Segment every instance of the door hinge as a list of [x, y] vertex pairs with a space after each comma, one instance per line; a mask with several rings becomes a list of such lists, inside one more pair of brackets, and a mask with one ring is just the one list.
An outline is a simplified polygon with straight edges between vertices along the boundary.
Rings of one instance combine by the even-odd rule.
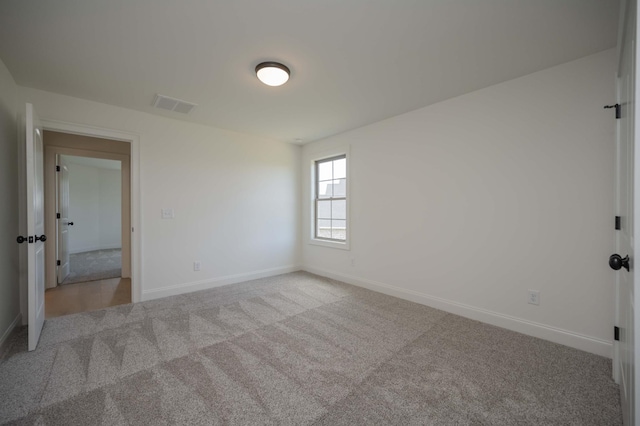
[[615, 230], [621, 230], [621, 216], [615, 216]]
[[61, 265], [61, 261], [59, 260], [57, 260], [57, 266], [60, 266]]
[[620, 119], [621, 117], [621, 105], [617, 103], [613, 105], [608, 105], [604, 106], [604, 109], [608, 109], [615, 108], [615, 117], [616, 119]]
[[615, 341], [619, 341], [620, 339], [620, 331], [619, 327], [615, 326], [614, 327], [614, 339]]
[[[61, 214], [60, 213], [56, 213], [56, 218], [59, 219], [61, 218]], [[616, 229], [618, 229], [617, 227]]]
[[61, 169], [59, 165], [56, 165], [56, 172], [60, 172]]

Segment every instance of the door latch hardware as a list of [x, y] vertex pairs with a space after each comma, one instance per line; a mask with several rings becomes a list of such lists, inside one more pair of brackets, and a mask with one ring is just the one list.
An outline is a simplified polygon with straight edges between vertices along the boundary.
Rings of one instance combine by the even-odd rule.
[[617, 103], [613, 105], [608, 105], [604, 106], [604, 109], [608, 109], [615, 108], [615, 117], [616, 119], [620, 119], [621, 117], [621, 105]]
[[614, 270], [618, 270], [622, 268], [623, 266], [628, 272], [629, 270], [629, 257], [628, 255], [623, 258], [620, 255], [616, 254], [612, 254], [609, 259], [609, 266]]

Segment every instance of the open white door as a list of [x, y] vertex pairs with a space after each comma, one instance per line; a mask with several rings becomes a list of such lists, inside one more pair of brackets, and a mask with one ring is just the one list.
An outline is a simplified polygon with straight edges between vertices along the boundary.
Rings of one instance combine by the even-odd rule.
[[69, 220], [69, 170], [63, 156], [58, 155], [56, 164], [57, 188], [57, 229], [58, 233], [57, 246], [58, 260], [59, 264], [57, 267], [57, 283], [61, 284], [70, 272], [69, 239], [69, 226], [74, 225]]
[[637, 0], [630, 0], [622, 3], [619, 43], [619, 55], [617, 81], [617, 96], [616, 115], [620, 117], [617, 121], [616, 162], [616, 215], [620, 217], [616, 232], [616, 253], [610, 257], [610, 266], [616, 270], [616, 312], [615, 325], [619, 330], [619, 340], [614, 343], [613, 371], [615, 380], [619, 384], [624, 425], [634, 425], [637, 413], [635, 388], [636, 382], [636, 367], [635, 335], [637, 331], [634, 306], [635, 282], [640, 276], [634, 275], [634, 241], [640, 241], [640, 235], [636, 235], [634, 212], [640, 210], [634, 208], [634, 199], [640, 201], [640, 195], [635, 195], [636, 191], [640, 191], [640, 168], [635, 168], [635, 128], [636, 114], [635, 103], [636, 59], [635, 46], [636, 42]]
[[28, 282], [28, 350], [32, 351], [36, 348], [44, 322], [45, 313], [44, 304], [45, 287], [44, 274], [45, 260], [44, 209], [43, 174], [43, 148], [42, 129], [32, 104], [26, 103], [26, 168], [27, 234], [25, 238], [28, 245], [27, 254]]

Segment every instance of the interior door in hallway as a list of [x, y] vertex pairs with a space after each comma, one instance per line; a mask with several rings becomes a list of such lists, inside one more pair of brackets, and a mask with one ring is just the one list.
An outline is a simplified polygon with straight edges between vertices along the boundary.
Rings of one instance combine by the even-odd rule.
[[63, 156], [57, 154], [57, 164], [56, 171], [57, 185], [57, 230], [58, 234], [57, 243], [57, 259], [59, 263], [57, 267], [57, 283], [61, 284], [70, 273], [69, 236], [69, 226], [73, 224], [69, 220], [69, 169]]
[[27, 284], [28, 306], [28, 350], [32, 351], [36, 348], [44, 322], [45, 314], [44, 304], [45, 288], [44, 272], [45, 266], [45, 245], [46, 237], [44, 233], [43, 143], [43, 132], [33, 105], [26, 103], [26, 134], [25, 143], [26, 160], [25, 169], [26, 174], [27, 234]]
[[635, 392], [635, 341], [634, 282], [636, 278], [634, 272], [634, 240], [636, 240], [634, 221], [634, 193], [640, 186], [634, 184], [638, 170], [634, 167], [635, 161], [635, 82], [636, 62], [635, 49], [637, 0], [629, 0], [622, 5], [625, 9], [621, 24], [621, 45], [617, 77], [617, 113], [620, 117], [617, 121], [616, 154], [616, 215], [620, 217], [620, 223], [616, 231], [616, 253], [610, 257], [610, 264], [616, 271], [616, 313], [615, 324], [619, 329], [619, 341], [615, 342], [614, 351], [614, 377], [620, 385], [621, 402], [624, 422], [627, 426], [635, 424], [636, 409]]

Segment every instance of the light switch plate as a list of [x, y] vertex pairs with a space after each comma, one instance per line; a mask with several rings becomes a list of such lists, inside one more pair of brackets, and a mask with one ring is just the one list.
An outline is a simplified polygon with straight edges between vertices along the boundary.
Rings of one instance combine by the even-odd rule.
[[162, 219], [172, 219], [175, 217], [174, 212], [174, 210], [170, 208], [164, 208], [162, 209], [161, 210], [161, 215]]

